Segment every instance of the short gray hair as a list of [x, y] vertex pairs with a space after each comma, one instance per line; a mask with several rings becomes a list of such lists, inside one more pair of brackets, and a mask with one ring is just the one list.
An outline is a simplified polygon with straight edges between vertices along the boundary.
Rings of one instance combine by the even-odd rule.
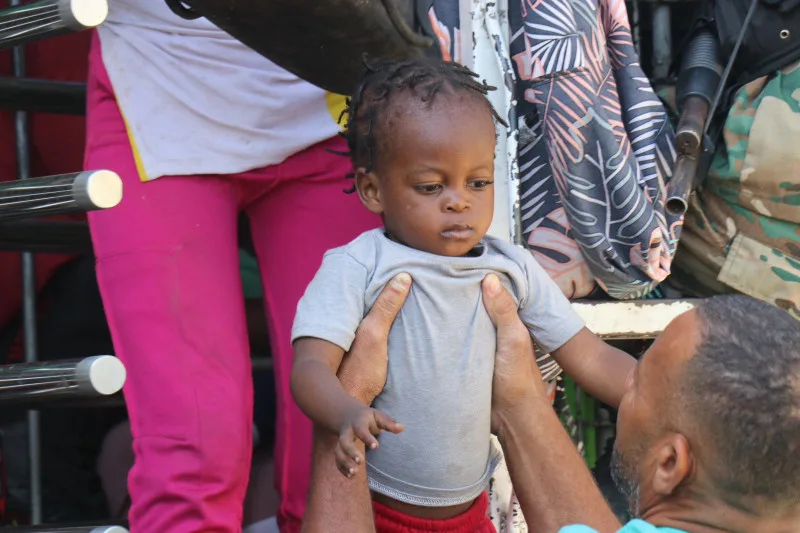
[[686, 415], [698, 425], [705, 437], [711, 439], [716, 453], [709, 466], [709, 473], [718, 489], [732, 496], [757, 496], [766, 503], [800, 502], [800, 323], [784, 311], [759, 300], [739, 295], [724, 295], [705, 300], [697, 309], [701, 322], [702, 339], [693, 358], [687, 364], [681, 389]]

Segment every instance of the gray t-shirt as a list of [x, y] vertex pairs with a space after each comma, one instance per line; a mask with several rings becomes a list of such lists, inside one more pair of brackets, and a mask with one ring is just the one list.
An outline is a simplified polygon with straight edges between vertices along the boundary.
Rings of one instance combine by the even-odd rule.
[[559, 349], [585, 325], [558, 288], [527, 250], [487, 236], [469, 257], [447, 257], [416, 250], [390, 240], [381, 228], [363, 234], [349, 244], [326, 253], [321, 267], [299, 303], [291, 341], [304, 337], [320, 338], [349, 351], [357, 327], [387, 283], [396, 275], [405, 271], [414, 278], [411, 291], [390, 332], [387, 385], [373, 404], [406, 426], [400, 435], [385, 433], [379, 437], [380, 447], [367, 455], [370, 488], [396, 500], [423, 506], [449, 506], [471, 501], [485, 490], [498, 459], [490, 444], [491, 389], [497, 333], [482, 303], [481, 280], [490, 272], [496, 273], [517, 302], [521, 318], [544, 351]]

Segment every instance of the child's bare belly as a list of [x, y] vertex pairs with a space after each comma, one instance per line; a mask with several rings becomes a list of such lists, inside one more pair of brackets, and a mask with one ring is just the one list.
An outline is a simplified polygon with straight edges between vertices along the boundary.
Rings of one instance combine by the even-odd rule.
[[472, 505], [474, 501], [464, 503], [459, 505], [444, 507], [433, 507], [419, 506], [398, 501], [376, 492], [372, 490], [371, 495], [373, 500], [394, 510], [409, 516], [418, 518], [439, 520], [453, 518], [464, 514]]

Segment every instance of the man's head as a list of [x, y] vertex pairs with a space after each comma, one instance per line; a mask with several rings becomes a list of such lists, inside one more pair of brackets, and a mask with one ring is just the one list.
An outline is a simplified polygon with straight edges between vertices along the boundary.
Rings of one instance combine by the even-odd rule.
[[754, 299], [738, 295], [714, 297], [673, 321], [645, 354], [631, 377], [619, 411], [617, 443], [613, 465], [616, 480], [629, 499], [634, 513], [646, 516], [655, 509], [692, 502], [704, 505], [724, 505], [753, 517], [800, 517], [800, 323], [783, 311]]
[[363, 204], [383, 218], [387, 231], [393, 239], [417, 249], [441, 255], [458, 256], [468, 253], [486, 233], [492, 220], [494, 201], [493, 183], [494, 177], [495, 119], [499, 119], [485, 95], [493, 88], [477, 81], [473, 72], [457, 63], [429, 60], [414, 60], [399, 62], [387, 62], [369, 70], [349, 102], [347, 136], [355, 171], [356, 189]]

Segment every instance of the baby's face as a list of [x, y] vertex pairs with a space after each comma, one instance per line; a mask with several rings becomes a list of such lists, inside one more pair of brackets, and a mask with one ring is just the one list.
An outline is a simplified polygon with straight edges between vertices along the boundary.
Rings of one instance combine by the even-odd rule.
[[[443, 256], [463, 256], [476, 246], [486, 233], [492, 221], [494, 204], [494, 166], [495, 128], [493, 118], [486, 104], [479, 100], [480, 96], [459, 92], [438, 95], [431, 106], [412, 96], [399, 96], [384, 115], [387, 119], [380, 127], [379, 163], [372, 180], [363, 178], [356, 180], [360, 196], [367, 207], [382, 214], [385, 226], [391, 237], [410, 247]], [[370, 194], [378, 198], [370, 204]]]

